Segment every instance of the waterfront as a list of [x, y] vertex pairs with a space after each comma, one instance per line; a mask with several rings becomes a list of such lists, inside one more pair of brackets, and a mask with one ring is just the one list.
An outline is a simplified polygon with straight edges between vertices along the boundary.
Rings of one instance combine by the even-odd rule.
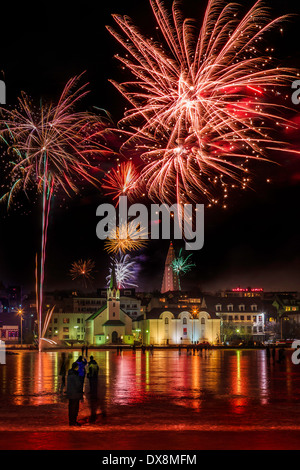
[[[89, 414], [88, 385], [86, 380], [84, 401], [80, 404], [79, 421], [83, 424], [79, 429], [71, 430], [68, 425], [67, 402], [65, 396], [59, 393], [59, 363], [61, 352], [20, 351], [7, 355], [7, 364], [0, 367], [0, 449], [26, 448], [57, 449], [73, 448], [79, 438], [81, 448], [106, 449], [157, 449], [270, 448], [297, 448], [300, 434], [300, 366], [293, 364], [290, 358], [292, 350], [287, 350], [285, 362], [279, 363], [267, 359], [265, 350], [211, 350], [205, 355], [188, 355], [184, 349], [181, 354], [176, 350], [166, 350], [145, 351], [128, 350], [119, 355], [113, 350], [91, 352], [100, 366], [100, 390], [105, 397], [107, 417], [103, 419], [100, 410], [95, 424], [89, 424]], [[78, 359], [79, 351], [72, 351], [72, 361]]]

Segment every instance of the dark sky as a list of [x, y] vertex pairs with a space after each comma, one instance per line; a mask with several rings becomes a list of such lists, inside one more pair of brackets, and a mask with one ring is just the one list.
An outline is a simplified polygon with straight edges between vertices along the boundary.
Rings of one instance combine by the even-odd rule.
[[[106, 24], [114, 25], [111, 13], [129, 14], [149, 35], [156, 26], [147, 0], [110, 1], [105, 3], [93, 1], [78, 6], [73, 2], [51, 3], [37, 11], [35, 4], [27, 2], [17, 7], [12, 1], [2, 7], [2, 44], [0, 56], [0, 67], [3, 71], [7, 89], [7, 104], [13, 105], [22, 89], [35, 98], [42, 96], [54, 98], [58, 95], [69, 78], [84, 71], [91, 93], [81, 107], [90, 109], [94, 106], [108, 110], [116, 121], [122, 116], [124, 103], [108, 79], [123, 80], [118, 63], [112, 56], [122, 50], [105, 28]], [[226, 210], [208, 208], [205, 212], [205, 243], [203, 249], [192, 255], [197, 267], [181, 281], [184, 288], [196, 286], [205, 290], [237, 287], [262, 287], [267, 290], [298, 290], [300, 277], [299, 223], [300, 167], [299, 158], [288, 154], [274, 157], [281, 165], [261, 164], [256, 167], [253, 190], [233, 193]], [[96, 206], [102, 202], [101, 195], [88, 187], [81, 195], [66, 201], [55, 197], [50, 220], [46, 269], [46, 288], [71, 288], [73, 284], [68, 273], [71, 263], [80, 258], [93, 258], [97, 270], [93, 288], [104, 284], [108, 269], [109, 257], [103, 250], [103, 244], [96, 237]], [[0, 280], [7, 284], [21, 284], [26, 289], [34, 289], [34, 258], [40, 243], [40, 204], [34, 201], [6, 216], [5, 210], [1, 209], [0, 250]], [[140, 255], [141, 274], [139, 278], [140, 290], [152, 290], [161, 286], [164, 260], [168, 249], [168, 241], [150, 241], [147, 248]], [[283, 37], [275, 37], [276, 55], [282, 64], [300, 68], [299, 34], [300, 16], [296, 16], [285, 26]], [[300, 13], [300, 4], [297, 0], [269, 1], [273, 17], [287, 13]], [[184, 5], [188, 15], [201, 18], [204, 2], [185, 0]], [[177, 249], [182, 247], [181, 242], [174, 242]], [[252, 2], [239, 2], [249, 7]], [[272, 179], [270, 184], [265, 183], [267, 178]]]

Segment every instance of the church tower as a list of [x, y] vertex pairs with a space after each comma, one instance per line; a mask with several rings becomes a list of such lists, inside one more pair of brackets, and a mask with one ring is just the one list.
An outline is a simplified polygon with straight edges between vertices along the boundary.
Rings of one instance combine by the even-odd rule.
[[172, 264], [175, 258], [175, 253], [172, 242], [171, 240], [166, 260], [165, 265], [163, 280], [162, 284], [161, 293], [164, 293], [170, 291], [175, 291], [179, 290], [178, 278], [176, 273], [173, 271]]
[[114, 265], [113, 265], [111, 274], [110, 283], [110, 284], [107, 291], [107, 320], [120, 320], [120, 292], [117, 286], [115, 271]]

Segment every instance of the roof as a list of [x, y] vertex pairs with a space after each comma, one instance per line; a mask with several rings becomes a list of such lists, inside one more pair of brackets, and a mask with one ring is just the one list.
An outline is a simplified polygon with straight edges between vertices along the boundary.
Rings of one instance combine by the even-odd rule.
[[[164, 308], [154, 308], [149, 312], [146, 313], [146, 319], [158, 319], [163, 312], [171, 312], [174, 316], [175, 318], [179, 318], [179, 315], [183, 312], [187, 312], [191, 313], [191, 311], [192, 307], [183, 308], [183, 307], [180, 308], [166, 307]], [[204, 308], [200, 308], [199, 311], [207, 311], [212, 319], [218, 317], [213, 313], [215, 312], [211, 312]], [[142, 319], [143, 318], [138, 317], [137, 321]]]
[[105, 322], [102, 326], [123, 326], [125, 325], [122, 321], [118, 320], [109, 320]]
[[239, 312], [239, 306], [244, 304], [245, 308], [245, 312], [252, 312], [251, 307], [253, 305], [257, 305], [257, 311], [263, 310], [263, 305], [261, 299], [257, 297], [253, 298], [254, 297], [229, 297], [209, 296], [209, 295], [204, 297], [201, 306], [202, 310], [207, 310], [211, 314], [216, 314], [216, 305], [220, 305], [221, 309], [217, 312], [228, 312], [227, 306], [232, 304], [233, 308], [233, 312]]
[[94, 313], [89, 317], [86, 320], [86, 321], [93, 320], [101, 313], [107, 308], [107, 303], [105, 303], [98, 311]]

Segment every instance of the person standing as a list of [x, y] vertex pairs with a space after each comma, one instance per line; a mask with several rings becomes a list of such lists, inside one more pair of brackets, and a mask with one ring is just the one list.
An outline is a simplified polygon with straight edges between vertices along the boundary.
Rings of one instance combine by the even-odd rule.
[[82, 386], [82, 391], [83, 393], [84, 381], [86, 373], [85, 368], [87, 364], [87, 360], [81, 356], [79, 356], [76, 362], [78, 365], [78, 373]]
[[89, 394], [91, 412], [90, 421], [93, 424], [96, 420], [97, 409], [98, 403], [98, 379], [99, 367], [93, 356], [90, 356], [90, 360], [88, 364], [88, 371], [87, 376], [89, 380]]
[[82, 398], [82, 384], [80, 378], [78, 374], [78, 364], [76, 361], [72, 366], [68, 373], [67, 380], [67, 396], [69, 401], [69, 405], [68, 409], [69, 413], [69, 426], [82, 426], [77, 421], [79, 410], [79, 403]]

